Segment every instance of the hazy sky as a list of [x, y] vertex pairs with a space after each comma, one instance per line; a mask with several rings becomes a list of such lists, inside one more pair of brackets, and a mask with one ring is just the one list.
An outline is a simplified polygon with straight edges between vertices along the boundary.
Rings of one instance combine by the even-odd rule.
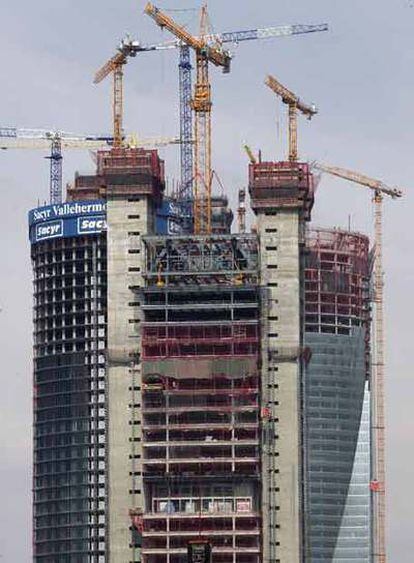
[[[241, 148], [245, 140], [256, 150], [261, 147], [265, 159], [285, 155], [284, 114], [272, 93], [262, 85], [266, 73], [271, 72], [308, 102], [315, 102], [321, 113], [310, 123], [301, 119], [299, 137], [301, 155], [358, 170], [406, 188], [404, 201], [386, 201], [385, 244], [388, 356], [387, 381], [389, 552], [391, 562], [412, 563], [414, 543], [412, 530], [414, 497], [412, 484], [414, 421], [413, 411], [414, 381], [410, 374], [414, 311], [410, 294], [414, 280], [411, 182], [413, 178], [414, 112], [414, 11], [409, 0], [281, 0], [277, 1], [211, 0], [208, 7], [215, 31], [224, 31], [293, 23], [330, 23], [329, 33], [242, 44], [234, 49], [235, 55], [230, 76], [212, 68], [214, 106], [213, 123], [214, 166], [233, 202], [238, 188], [247, 182], [247, 159]], [[97, 86], [92, 85], [93, 72], [113, 53], [118, 42], [126, 32], [146, 43], [169, 38], [143, 12], [143, 0], [17, 0], [0, 2], [0, 56], [2, 72], [0, 124], [27, 127], [54, 127], [67, 131], [91, 133], [111, 130], [110, 81]], [[4, 563], [29, 563], [31, 543], [31, 335], [32, 281], [27, 238], [26, 211], [48, 197], [48, 162], [41, 151], [1, 152], [0, 157], [1, 228], [0, 329], [1, 354], [0, 495], [1, 503], [0, 554]], [[126, 66], [126, 130], [145, 136], [178, 134], [177, 56], [175, 52], [142, 54]], [[347, 226], [350, 219], [354, 229], [372, 232], [372, 205], [367, 190], [324, 177], [318, 190], [313, 217], [316, 224]], [[76, 170], [93, 171], [93, 164], [89, 154], [71, 152], [64, 160], [65, 181], [71, 181]], [[178, 177], [178, 149], [163, 150], [170, 182]], [[159, 1], [162, 8], [199, 8], [199, 1]], [[173, 15], [196, 29], [196, 10]]]

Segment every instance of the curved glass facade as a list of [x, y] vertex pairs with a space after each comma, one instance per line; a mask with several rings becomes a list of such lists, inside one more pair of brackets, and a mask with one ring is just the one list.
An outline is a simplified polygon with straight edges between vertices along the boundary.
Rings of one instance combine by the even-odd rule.
[[364, 395], [363, 407], [356, 452], [354, 460], [353, 471], [338, 536], [333, 561], [343, 563], [370, 562], [370, 546], [371, 528], [370, 491], [366, 484], [370, 482], [370, 394], [368, 383], [366, 383]]
[[38, 563], [87, 563], [104, 561], [105, 537], [105, 375], [106, 319], [106, 236], [102, 233], [85, 236], [50, 238], [32, 244], [31, 252], [34, 276], [34, 473], [33, 477], [34, 499], [34, 560]]
[[368, 238], [351, 232], [319, 230], [310, 232], [307, 243], [308, 249], [305, 271], [305, 345], [308, 349], [310, 359], [305, 367], [303, 389], [304, 402], [305, 496], [305, 560], [314, 563], [366, 563], [370, 562], [369, 435], [369, 403], [367, 385], [369, 362], [369, 281]]

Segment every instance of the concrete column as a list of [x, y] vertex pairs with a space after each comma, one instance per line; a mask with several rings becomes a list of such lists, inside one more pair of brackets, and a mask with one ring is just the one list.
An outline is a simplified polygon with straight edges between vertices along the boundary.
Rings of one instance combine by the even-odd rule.
[[140, 349], [140, 307], [136, 306], [137, 296], [129, 287], [143, 285], [142, 275], [144, 255], [140, 236], [151, 233], [153, 222], [152, 205], [145, 196], [128, 198], [108, 195], [107, 210], [108, 234], [107, 248], [108, 286], [108, 366], [107, 389], [108, 442], [107, 457], [108, 479], [108, 563], [126, 563], [132, 560], [130, 520], [129, 510], [143, 508], [143, 495], [142, 476], [133, 476], [132, 473], [140, 469], [142, 456], [140, 456], [141, 441], [132, 441], [141, 435], [140, 406], [141, 401], [139, 353]]
[[300, 387], [300, 365], [298, 354], [301, 345], [300, 274], [300, 209], [291, 208], [258, 213], [258, 226], [260, 238], [261, 284], [265, 294], [262, 327], [262, 369], [263, 407], [269, 406], [270, 421], [264, 423], [265, 433], [263, 475], [263, 563], [301, 563], [301, 438], [300, 415], [301, 410]]

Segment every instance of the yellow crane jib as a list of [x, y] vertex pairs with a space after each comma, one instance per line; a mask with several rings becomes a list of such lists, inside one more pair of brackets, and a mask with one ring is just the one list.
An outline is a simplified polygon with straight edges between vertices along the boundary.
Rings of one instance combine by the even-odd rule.
[[289, 111], [289, 161], [295, 162], [298, 157], [297, 121], [297, 112], [298, 110], [310, 120], [317, 112], [317, 109], [314, 104], [310, 105], [306, 104], [297, 96], [282, 84], [272, 75], [268, 75], [265, 80], [265, 84], [277, 95], [281, 98], [283, 103], [288, 105]]
[[207, 41], [207, 37], [202, 36], [198, 38], [194, 36], [183, 27], [179, 25], [169, 16], [164, 13], [149, 1], [143, 10], [146, 14], [153, 18], [156, 23], [161, 27], [166, 29], [175, 35], [181, 41], [192, 48], [214, 64], [223, 68], [223, 72], [229, 72], [230, 68], [231, 56], [229, 52], [225, 50], [210, 46]]
[[115, 71], [118, 66], [126, 64], [127, 60], [125, 54], [119, 52], [110, 59], [95, 73], [94, 80], [94, 84], [98, 84], [111, 73]]
[[248, 157], [251, 164], [256, 164], [257, 162], [257, 160], [253, 153], [253, 152], [249, 145], [245, 144], [244, 143], [243, 147]]
[[314, 104], [309, 105], [305, 103], [297, 96], [287, 88], [283, 85], [272, 75], [268, 75], [264, 83], [275, 93], [281, 97], [283, 103], [295, 105], [298, 110], [305, 115], [310, 119], [319, 112]]
[[102, 81], [107, 76], [112, 73], [113, 75], [113, 98], [112, 102], [113, 106], [113, 126], [114, 148], [119, 148], [123, 146], [123, 67], [128, 60], [123, 52], [117, 53], [102, 66], [95, 75], [94, 82], [96, 84]]
[[402, 197], [403, 191], [396, 187], [390, 187], [383, 183], [382, 181], [374, 179], [362, 174], [346, 169], [332, 166], [317, 162], [314, 162], [312, 166], [317, 169], [330, 174], [353, 182], [367, 187], [377, 192], [382, 193], [391, 197], [394, 199]]

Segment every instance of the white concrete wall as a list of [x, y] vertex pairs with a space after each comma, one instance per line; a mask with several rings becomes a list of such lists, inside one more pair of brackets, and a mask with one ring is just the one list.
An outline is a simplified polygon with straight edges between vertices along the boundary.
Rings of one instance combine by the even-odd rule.
[[[263, 367], [262, 382], [264, 395], [271, 412], [271, 421], [267, 423], [267, 442], [264, 446], [263, 467], [263, 521], [264, 563], [299, 563], [301, 559], [301, 482], [300, 374], [299, 363], [294, 353], [300, 347], [301, 341], [299, 219], [299, 211], [286, 209], [270, 215], [258, 214], [258, 226], [260, 238], [261, 282], [267, 295], [267, 310], [262, 311], [263, 323]], [[271, 351], [278, 352], [279, 361]]]
[[145, 196], [136, 201], [109, 197], [107, 204], [108, 242], [108, 353], [107, 413], [108, 419], [108, 541], [109, 563], [127, 563], [134, 560], [130, 546], [131, 538], [129, 509], [143, 508], [142, 488], [142, 476], [134, 476], [130, 474], [140, 469], [140, 458], [134, 457], [141, 452], [141, 442], [132, 441], [132, 436], [139, 439], [141, 430], [139, 406], [141, 402], [140, 383], [140, 368], [133, 358], [140, 350], [140, 306], [130, 305], [137, 302], [138, 298], [128, 287], [143, 285], [142, 271], [144, 255], [140, 237], [151, 230], [153, 222], [152, 212]]

